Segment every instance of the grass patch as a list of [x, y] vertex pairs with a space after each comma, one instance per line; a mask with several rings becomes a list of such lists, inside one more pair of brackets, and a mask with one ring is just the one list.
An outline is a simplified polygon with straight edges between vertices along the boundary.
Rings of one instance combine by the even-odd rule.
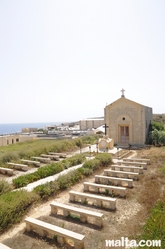
[[16, 192], [12, 192], [6, 193], [0, 196], [0, 233], [4, 232], [5, 230], [15, 223], [20, 222], [25, 213], [27, 212], [29, 206], [30, 207], [38, 198], [38, 196], [33, 193], [31, 193], [24, 191], [14, 191]]
[[[146, 222], [146, 223], [143, 228], [142, 233], [139, 238], [139, 240], [143, 239], [144, 240], [161, 240], [161, 248], [165, 248], [165, 196], [160, 200], [156, 203], [156, 204], [151, 210], [150, 216], [149, 217]], [[145, 246], [143, 248], [147, 249], [149, 247]], [[159, 248], [157, 247], [151, 247], [154, 248]]]
[[[40, 154], [46, 154], [49, 152], [58, 152], [56, 153], [65, 152], [69, 152], [78, 149], [77, 142], [78, 139], [81, 139], [79, 138], [75, 138], [77, 139], [73, 139], [57, 140], [59, 139], [51, 140], [45, 140], [39, 139], [16, 143], [17, 144], [13, 144], [6, 146], [0, 146], [0, 166], [3, 167], [6, 163], [11, 162], [19, 162], [20, 159], [29, 159], [33, 156], [40, 156]], [[86, 146], [89, 143], [94, 143], [97, 138], [97, 136], [86, 136], [82, 137], [82, 147]]]
[[68, 217], [76, 220], [80, 221], [80, 216], [73, 214], [69, 214]]

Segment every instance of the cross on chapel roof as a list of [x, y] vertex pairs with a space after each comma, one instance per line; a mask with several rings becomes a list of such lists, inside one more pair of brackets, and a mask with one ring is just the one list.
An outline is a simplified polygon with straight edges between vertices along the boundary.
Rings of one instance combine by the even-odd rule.
[[126, 90], [122, 89], [121, 91], [122, 93], [121, 97], [126, 97], [124, 95], [124, 91]]

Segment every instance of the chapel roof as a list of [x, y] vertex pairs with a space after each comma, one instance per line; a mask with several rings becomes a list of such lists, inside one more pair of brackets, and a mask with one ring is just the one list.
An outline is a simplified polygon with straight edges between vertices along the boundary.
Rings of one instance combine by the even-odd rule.
[[107, 105], [107, 106], [105, 107], [110, 106], [117, 103], [117, 102], [121, 102], [125, 101], [126, 103], [126, 101], [130, 103], [142, 106], [146, 107], [151, 108], [151, 107], [146, 106], [142, 104], [136, 102], [132, 100], [125, 98], [124, 91], [126, 90], [122, 89], [121, 91], [122, 93], [121, 97], [113, 102]]

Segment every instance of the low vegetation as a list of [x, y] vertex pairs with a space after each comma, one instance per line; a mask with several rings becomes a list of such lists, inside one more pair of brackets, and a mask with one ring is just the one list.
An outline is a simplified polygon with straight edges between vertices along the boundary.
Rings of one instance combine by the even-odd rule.
[[0, 233], [4, 232], [7, 228], [16, 223], [20, 221], [23, 216], [27, 211], [30, 206], [38, 199], [38, 196], [33, 193], [31, 193], [24, 191], [16, 191], [14, 192], [9, 192], [1, 195], [0, 198]]
[[67, 168], [83, 163], [84, 159], [85, 161], [85, 157], [83, 154], [79, 154], [70, 158], [63, 160], [60, 162], [55, 163], [55, 162], [47, 165], [38, 169], [38, 170], [33, 173], [20, 176], [14, 179], [13, 178], [13, 182], [14, 188], [18, 188], [26, 186], [30, 183], [44, 178], [50, 176], [54, 175], [62, 171]]
[[[146, 241], [149, 240], [161, 240], [161, 248], [165, 248], [165, 196], [158, 201], [154, 207], [154, 208], [151, 209], [150, 216], [147, 220], [142, 232], [142, 233], [139, 239], [142, 239]], [[143, 247], [143, 248], [147, 249], [148, 248], [147, 246]], [[156, 248], [155, 246], [154, 248]]]
[[[8, 228], [12, 225], [20, 221], [24, 215], [27, 211], [29, 207], [31, 207], [34, 202], [43, 200], [47, 200], [51, 197], [56, 195], [60, 191], [78, 183], [86, 174], [87, 169], [89, 169], [91, 173], [99, 167], [106, 166], [111, 162], [111, 158], [110, 154], [106, 154], [101, 155], [97, 155], [97, 159], [90, 160], [88, 164], [86, 163], [83, 164], [82, 168], [69, 172], [65, 175], [61, 176], [56, 180], [39, 186], [34, 189], [34, 191], [30, 192], [19, 190], [20, 191], [9, 192], [10, 190], [9, 186], [2, 183], [1, 191], [2, 188], [2, 193], [0, 197], [0, 233], [4, 232]], [[71, 157], [69, 163], [66, 158], [64, 165], [65, 165], [67, 161], [67, 165], [80, 163], [80, 162], [84, 156], [82, 155]], [[94, 165], [97, 161], [97, 167]], [[57, 165], [58, 163], [54, 164]]]
[[100, 157], [98, 153], [97, 159], [93, 159], [88, 161], [84, 163], [82, 167], [68, 173], [68, 174], [60, 176], [58, 179], [53, 182], [47, 183], [39, 186], [34, 189], [34, 192], [38, 194], [43, 199], [47, 199], [51, 196], [56, 194], [58, 191], [59, 190], [63, 190], [68, 188], [77, 183], [85, 176], [87, 176], [93, 173], [97, 168], [108, 166], [111, 162], [111, 155], [106, 153], [104, 153]]
[[[30, 193], [25, 191], [17, 191], [11, 192], [11, 186], [4, 181], [0, 181], [0, 233], [2, 233], [14, 224], [21, 221], [23, 217], [30, 207], [36, 202], [44, 201], [57, 195], [61, 191], [69, 188], [82, 180], [86, 176], [90, 175], [98, 169], [102, 167], [105, 167], [111, 163], [111, 156], [107, 153], [96, 154], [94, 159], [84, 162], [82, 167], [60, 177], [56, 180], [36, 187], [33, 192]], [[160, 147], [153, 147], [149, 150], [144, 150], [138, 151], [140, 157], [145, 158], [150, 158], [152, 166], [154, 164], [153, 172], [149, 175], [145, 174], [143, 181], [143, 188], [137, 193], [138, 197], [138, 201], [143, 207], [143, 212], [145, 225], [142, 228], [139, 235], [134, 239], [153, 240], [157, 240], [161, 239], [162, 243], [162, 248], [165, 248], [165, 190], [164, 186], [165, 180], [165, 146]], [[50, 174], [45, 172], [53, 170], [55, 166], [59, 165], [57, 171], [66, 168], [71, 167], [73, 161], [78, 162], [79, 158], [75, 159], [74, 156], [69, 163], [67, 158], [63, 162], [55, 163], [44, 171], [40, 175]], [[5, 152], [6, 159], [2, 156], [4, 152], [0, 152], [0, 159], [7, 160], [12, 160], [9, 155], [7, 157], [7, 149]], [[92, 140], [88, 139], [85, 143], [92, 142]], [[25, 179], [20, 181], [22, 185], [22, 182], [26, 181]], [[13, 155], [16, 155], [14, 151]], [[148, 247], [142, 247], [146, 249]]]
[[160, 123], [164, 125], [165, 125], [165, 114], [153, 114], [153, 121], [156, 122]]
[[164, 122], [160, 122], [156, 121], [158, 119], [154, 120], [153, 120], [149, 130], [150, 130], [149, 133], [146, 143], [148, 144], [157, 146], [161, 146], [165, 145], [165, 124]]
[[164, 146], [165, 144], [165, 131], [155, 129], [152, 131], [151, 132], [149, 136], [149, 139], [150, 143], [156, 146]]
[[163, 124], [159, 122], [153, 121], [152, 124], [152, 130], [156, 130], [155, 129], [159, 131], [163, 131], [164, 129], [164, 128]]
[[63, 152], [67, 152], [77, 150], [78, 148], [86, 146], [87, 144], [91, 144], [95, 142], [97, 138], [99, 137], [94, 135], [92, 136], [83, 136], [82, 138], [59, 140], [42, 140], [40, 139], [27, 141], [25, 142], [21, 142], [14, 144], [13, 144], [6, 146], [0, 146], [0, 167], [4, 167], [7, 162], [19, 162], [20, 159], [29, 159], [33, 156], [40, 156], [40, 154], [46, 154], [49, 152], [58, 152], [56, 153]]
[[[153, 172], [150, 176], [146, 176], [144, 180], [145, 180], [143, 191], [142, 190], [139, 194], [139, 201], [144, 207], [144, 212], [145, 217], [148, 217], [146, 221], [145, 220], [145, 224], [142, 228], [140, 236], [138, 236], [138, 240], [161, 240], [162, 246], [161, 248], [165, 248], [165, 190], [164, 186], [165, 182], [165, 147], [156, 148], [152, 147], [149, 151], [144, 151], [142, 155], [141, 156], [145, 157], [150, 158], [152, 164], [156, 164], [157, 168], [156, 172]], [[149, 247], [145, 246], [143, 248], [147, 249]], [[155, 248], [157, 247], [153, 247], [151, 248]]]
[[1, 181], [0, 179], [0, 195], [1, 195], [5, 193], [10, 192], [12, 189], [12, 187], [9, 183], [2, 179]]

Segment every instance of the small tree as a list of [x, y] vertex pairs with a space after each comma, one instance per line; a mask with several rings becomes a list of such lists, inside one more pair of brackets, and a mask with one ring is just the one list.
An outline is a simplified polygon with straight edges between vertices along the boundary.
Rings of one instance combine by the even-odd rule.
[[165, 144], [165, 132], [163, 131], [159, 131], [159, 144], [164, 146]]
[[83, 143], [82, 141], [79, 137], [78, 140], [77, 138], [75, 142], [76, 146], [80, 148], [80, 152], [81, 154], [81, 150]]
[[162, 125], [160, 122], [153, 121], [152, 124], [152, 128], [153, 132], [155, 129], [159, 131], [163, 131], [164, 129], [163, 123]]
[[165, 132], [160, 130], [154, 129], [150, 134], [150, 138], [152, 142], [152, 144], [157, 145], [155, 146], [160, 146], [165, 145]]

